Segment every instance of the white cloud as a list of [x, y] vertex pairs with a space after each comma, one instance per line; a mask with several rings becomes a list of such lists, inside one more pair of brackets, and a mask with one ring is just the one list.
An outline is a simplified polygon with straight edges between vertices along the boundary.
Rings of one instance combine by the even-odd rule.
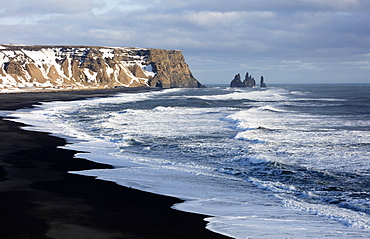
[[347, 10], [355, 8], [357, 8], [361, 5], [361, 1], [357, 0], [304, 0], [304, 2], [317, 6], [319, 8], [325, 9], [342, 10]]
[[[203, 0], [184, 0], [180, 1], [164, 0], [67, 0], [63, 1], [51, 0], [15, 0], [10, 4], [4, 4], [0, 16], [0, 31], [5, 32], [2, 39], [6, 43], [43, 44], [80, 44], [151, 47], [183, 50], [187, 59], [198, 65], [192, 67], [203, 76], [209, 77], [213, 70], [200, 69], [210, 67], [207, 62], [218, 62], [220, 71], [216, 76], [222, 76], [222, 64], [229, 69], [223, 74], [228, 75], [230, 70], [240, 69], [243, 64], [259, 71], [263, 69], [273, 72], [273, 68], [289, 73], [299, 70], [325, 73], [342, 62], [367, 62], [362, 56], [370, 51], [370, 1], [364, 0], [239, 0], [226, 1], [216, 0], [211, 2]], [[354, 65], [342, 64], [343, 68], [356, 74]], [[366, 67], [365, 63], [357, 64]]]
[[225, 26], [230, 26], [233, 22], [237, 21], [239, 17], [237, 12], [218, 12], [203, 11], [199, 12], [192, 12], [186, 15], [186, 18], [189, 22], [202, 27], [209, 28]]
[[[345, 66], [344, 67], [348, 66], [358, 69], [363, 69], [370, 70], [370, 60], [365, 60], [363, 61], [344, 62], [341, 62], [341, 65]], [[369, 77], [370, 79], [370, 76]]]
[[44, 14], [64, 13], [65, 14], [91, 11], [95, 8], [99, 8], [105, 5], [103, 2], [96, 0], [81, 0], [77, 1], [73, 0], [62, 0], [64, 1], [56, 0], [34, 0], [30, 1], [24, 0], [15, 0], [8, 4], [1, 4], [4, 11], [4, 15], [13, 16], [38, 16]]

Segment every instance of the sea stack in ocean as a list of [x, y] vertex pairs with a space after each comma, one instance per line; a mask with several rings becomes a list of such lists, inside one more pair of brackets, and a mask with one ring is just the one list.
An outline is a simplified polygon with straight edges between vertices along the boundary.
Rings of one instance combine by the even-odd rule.
[[186, 64], [182, 52], [178, 50], [169, 50], [145, 48], [121, 47], [79, 46], [40, 46], [18, 45], [3, 45], [0, 45], [0, 91], [4, 91], [14, 89], [18, 89], [26, 91], [37, 89], [88, 89], [122, 87], [134, 87], [191, 88], [204, 87], [193, 76], [188, 65]]
[[260, 86], [260, 87], [265, 88], [263, 87], [267, 87], [264, 81], [264, 77], [262, 76], [261, 75]]
[[[231, 81], [230, 86], [231, 87], [252, 87], [256, 86], [256, 82], [254, 78], [254, 77], [247, 72], [245, 76], [245, 78], [243, 82], [242, 83], [240, 73], [236, 75], [235, 76], [233, 80]], [[266, 87], [266, 85], [264, 81], [264, 77], [262, 76], [261, 75], [260, 87]]]
[[244, 87], [243, 85], [243, 81], [242, 83], [240, 73], [236, 75], [235, 75], [234, 79], [231, 81], [230, 86], [231, 87]]
[[244, 87], [254, 87], [256, 85], [256, 81], [255, 81], [254, 77], [253, 77], [247, 72], [245, 76], [245, 80], [243, 82]]

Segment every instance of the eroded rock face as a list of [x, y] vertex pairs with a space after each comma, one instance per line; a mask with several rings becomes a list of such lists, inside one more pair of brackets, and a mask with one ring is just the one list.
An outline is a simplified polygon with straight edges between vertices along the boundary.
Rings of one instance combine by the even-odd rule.
[[245, 78], [243, 82], [243, 87], [254, 87], [256, 84], [254, 77], [252, 77], [247, 71]]
[[[242, 83], [240, 74], [235, 75], [234, 79], [231, 81], [230, 86], [231, 87], [254, 87], [256, 86], [256, 82], [254, 78], [254, 77], [247, 72], [245, 76], [245, 78], [243, 82]], [[266, 87], [266, 85], [264, 81], [264, 77], [262, 76], [261, 75], [260, 86], [261, 87]]]
[[202, 86], [193, 76], [183, 56], [181, 51], [120, 47], [66, 46], [32, 46], [0, 45], [0, 89], [23, 88], [75, 88], [79, 89], [84, 88], [104, 88], [120, 86], [125, 87], [135, 87], [146, 86], [167, 88], [182, 87], [200, 87]]
[[264, 77], [262, 76], [261, 75], [260, 83], [260, 87], [264, 88], [267, 87], [264, 81]]
[[241, 78], [240, 74], [236, 74], [238, 75], [235, 75], [234, 79], [231, 81], [230, 86], [231, 87], [244, 87], [244, 85], [242, 81], [241, 82]]
[[181, 51], [171, 50], [151, 49], [149, 53], [148, 62], [150, 63], [153, 70], [157, 75], [153, 78], [149, 80], [150, 87], [174, 88], [178, 87], [183, 88], [198, 88], [203, 87], [193, 76], [188, 65], [186, 63]]

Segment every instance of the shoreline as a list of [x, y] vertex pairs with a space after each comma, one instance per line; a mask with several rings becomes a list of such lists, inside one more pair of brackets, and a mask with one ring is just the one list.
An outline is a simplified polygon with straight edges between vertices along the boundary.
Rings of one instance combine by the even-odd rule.
[[[203, 219], [208, 216], [184, 212], [171, 209], [172, 205], [183, 201], [179, 199], [145, 192], [120, 186], [112, 182], [97, 180], [93, 177], [82, 176], [68, 173], [70, 171], [105, 168], [112, 168], [112, 166], [92, 162], [85, 159], [74, 158], [75, 151], [63, 149], [57, 147], [67, 144], [65, 140], [51, 135], [47, 133], [28, 131], [21, 129], [24, 124], [6, 120], [0, 116], [0, 195], [1, 199], [0, 214], [0, 225], [1, 235], [6, 238], [131, 238], [229, 238], [205, 229], [206, 223]], [[69, 101], [90, 98], [111, 96], [117, 93], [134, 93], [158, 89], [144, 88], [123, 88], [83, 91], [32, 92], [28, 93], [0, 94], [0, 110], [9, 111], [24, 108], [30, 108], [40, 102], [59, 101]]]

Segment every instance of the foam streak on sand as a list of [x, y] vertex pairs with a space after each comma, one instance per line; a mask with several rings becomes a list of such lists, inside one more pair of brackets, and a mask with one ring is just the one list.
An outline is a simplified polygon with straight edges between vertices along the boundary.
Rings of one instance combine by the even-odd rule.
[[[180, 198], [186, 201], [172, 207], [179, 210], [209, 215], [207, 229], [236, 238], [336, 238], [340, 237], [351, 238], [365, 237], [369, 234], [370, 216], [367, 208], [369, 200], [362, 186], [366, 184], [367, 158], [369, 152], [362, 145], [370, 141], [368, 133], [369, 123], [363, 116], [337, 117], [337, 123], [332, 124], [330, 120], [338, 111], [328, 116], [317, 111], [312, 115], [305, 106], [300, 105], [304, 96], [315, 89], [287, 89], [281, 88], [236, 90], [228, 88], [210, 88], [206, 89], [180, 89], [115, 96], [111, 98], [69, 102], [47, 103], [32, 111], [21, 111], [11, 114], [16, 120], [32, 125], [27, 129], [51, 132], [68, 139], [69, 143], [65, 148], [85, 152], [75, 155], [94, 161], [113, 165], [115, 169], [98, 169], [70, 173], [97, 177], [103, 180], [115, 182], [120, 185], [158, 194]], [[315, 103], [326, 104], [326, 100], [319, 100], [321, 96], [316, 98]], [[362, 195], [356, 198], [351, 195], [362, 191]], [[347, 176], [352, 174], [359, 174], [353, 180]], [[338, 137], [343, 139], [349, 136], [346, 141], [334, 141]], [[342, 187], [345, 179], [349, 187]], [[358, 145], [349, 149], [348, 145]], [[346, 162], [341, 156], [346, 154]]]

